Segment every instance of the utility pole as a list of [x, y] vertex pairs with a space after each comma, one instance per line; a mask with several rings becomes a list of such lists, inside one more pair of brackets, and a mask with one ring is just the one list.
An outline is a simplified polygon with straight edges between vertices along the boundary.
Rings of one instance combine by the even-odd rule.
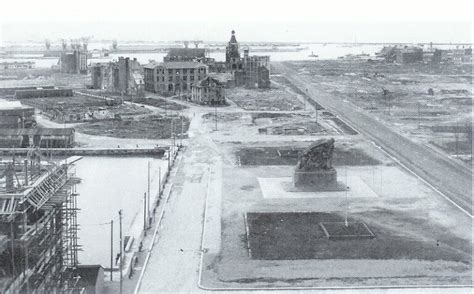
[[217, 107], [215, 104], [215, 131], [217, 131]]
[[181, 109], [181, 130], [180, 141], [180, 145], [182, 148], [184, 128], [183, 121], [183, 109]]
[[161, 197], [161, 166], [159, 166], [159, 179], [158, 177], [159, 185], [159, 192], [158, 190], [159, 194], [158, 192], [159, 197]]
[[120, 266], [119, 264], [120, 270], [120, 292], [118, 293], [122, 294], [123, 292], [123, 248], [122, 229], [122, 210], [119, 210], [119, 222], [120, 236], [119, 234], [120, 240]]
[[144, 236], [146, 236], [147, 223], [146, 218], [147, 220], [147, 210], [146, 212], [147, 206], [147, 194], [145, 191], [144, 196], [144, 204], [143, 209], [144, 217], [143, 221], [144, 221], [143, 227], [144, 231]]
[[111, 234], [110, 253], [110, 281], [113, 281], [113, 243], [113, 220], [111, 220]]
[[172, 115], [171, 120], [171, 129], [170, 133], [171, 137], [171, 143], [174, 147], [175, 140], [174, 142], [174, 122], [173, 124], [174, 119]]
[[147, 204], [148, 219], [152, 218], [150, 216], [150, 173], [151, 163], [149, 160], [148, 165], [148, 186], [147, 184], [148, 188], [148, 200], [147, 198], [148, 206]]

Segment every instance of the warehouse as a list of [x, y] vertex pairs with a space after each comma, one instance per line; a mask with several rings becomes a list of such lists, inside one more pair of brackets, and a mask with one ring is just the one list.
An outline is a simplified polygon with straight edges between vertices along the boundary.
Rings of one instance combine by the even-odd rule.
[[22, 128], [20, 129], [0, 129], [0, 148], [25, 148], [35, 146], [33, 147], [50, 148], [65, 148], [72, 147], [74, 143], [74, 136], [75, 130], [72, 128], [38, 128], [26, 129]]

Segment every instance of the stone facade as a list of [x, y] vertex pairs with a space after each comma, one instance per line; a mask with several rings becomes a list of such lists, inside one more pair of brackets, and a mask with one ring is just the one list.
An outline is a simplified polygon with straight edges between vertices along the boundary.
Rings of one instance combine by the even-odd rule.
[[165, 62], [161, 63], [151, 63], [145, 66], [145, 90], [167, 96], [171, 95], [184, 94], [189, 95], [191, 91], [191, 86], [206, 77], [208, 73], [208, 66], [199, 62]]
[[224, 85], [218, 80], [208, 76], [202, 80], [195, 84], [191, 85], [191, 101], [201, 104], [224, 104], [225, 102], [224, 89]]

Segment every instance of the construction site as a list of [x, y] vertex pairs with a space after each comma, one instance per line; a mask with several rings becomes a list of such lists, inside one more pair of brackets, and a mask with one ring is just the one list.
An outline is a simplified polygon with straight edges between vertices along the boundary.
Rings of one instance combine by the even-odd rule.
[[70, 173], [70, 166], [82, 158], [76, 156], [55, 162], [51, 161], [38, 150], [31, 150], [25, 158], [14, 157], [9, 160], [3, 159], [0, 163], [0, 292], [5, 293], [83, 293], [78, 283], [81, 278], [77, 273], [79, 245], [77, 235], [78, 228], [77, 219], [78, 215], [76, 185], [80, 181], [75, 175]]

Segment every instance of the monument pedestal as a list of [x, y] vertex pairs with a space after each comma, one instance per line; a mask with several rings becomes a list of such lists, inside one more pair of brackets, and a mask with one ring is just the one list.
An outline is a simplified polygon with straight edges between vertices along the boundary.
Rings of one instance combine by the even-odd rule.
[[341, 191], [346, 189], [346, 187], [337, 182], [337, 171], [333, 168], [329, 169], [324, 169], [313, 171], [295, 170], [293, 179], [295, 188], [302, 189], [308, 191]]

